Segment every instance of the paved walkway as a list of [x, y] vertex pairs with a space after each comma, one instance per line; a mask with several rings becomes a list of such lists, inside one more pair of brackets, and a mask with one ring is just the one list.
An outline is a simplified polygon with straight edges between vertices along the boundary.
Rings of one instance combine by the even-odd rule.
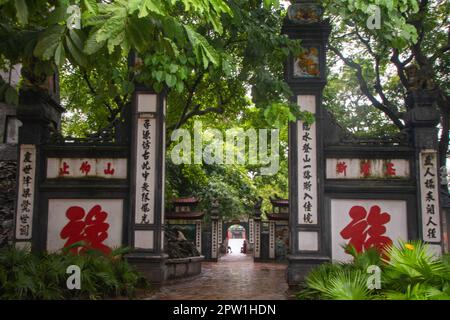
[[155, 294], [149, 299], [174, 300], [283, 300], [287, 299], [286, 292], [288, 288], [285, 277], [287, 265], [280, 263], [253, 263], [253, 257], [240, 254], [229, 254], [222, 257], [217, 263], [207, 262], [202, 263], [202, 274], [188, 279], [183, 279], [164, 286]]

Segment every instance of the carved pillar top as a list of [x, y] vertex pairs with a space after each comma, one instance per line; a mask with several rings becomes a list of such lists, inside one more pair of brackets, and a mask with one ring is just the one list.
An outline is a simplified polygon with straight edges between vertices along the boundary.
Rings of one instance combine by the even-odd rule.
[[17, 117], [23, 124], [19, 143], [24, 143], [39, 144], [48, 140], [51, 134], [59, 132], [60, 128], [61, 116], [64, 110], [53, 98], [51, 95], [42, 90], [21, 90], [19, 94], [19, 104], [17, 110]]
[[254, 205], [254, 219], [260, 219], [261, 217], [262, 212], [261, 210], [263, 199], [262, 197], [258, 197]]
[[288, 11], [287, 18], [290, 22], [298, 24], [304, 24], [317, 23], [322, 21], [323, 17], [324, 10], [322, 6], [319, 1], [309, 0], [299, 0], [290, 2], [293, 3], [289, 6]]

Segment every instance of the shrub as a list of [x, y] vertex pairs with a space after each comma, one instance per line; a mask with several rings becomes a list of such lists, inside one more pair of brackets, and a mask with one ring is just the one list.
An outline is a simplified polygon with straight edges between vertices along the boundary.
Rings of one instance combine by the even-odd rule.
[[[430, 253], [428, 245], [418, 241], [406, 243], [401, 242], [396, 246], [391, 246], [381, 253], [374, 249], [370, 249], [362, 253], [358, 253], [354, 248], [349, 247], [345, 248], [353, 257], [353, 261], [349, 263], [332, 263], [324, 264], [312, 270], [305, 279], [305, 287], [297, 295], [298, 299], [362, 300], [378, 299], [401, 300], [439, 300], [443, 299], [450, 300], [450, 254], [439, 258]], [[381, 289], [377, 290], [368, 288], [369, 273], [367, 271], [370, 265], [380, 266], [381, 272]]]
[[[110, 255], [106, 256], [97, 251], [90, 250], [81, 255], [69, 254], [67, 249], [60, 253], [30, 253], [26, 250], [8, 247], [0, 249], [0, 299], [91, 299], [110, 298], [125, 295], [130, 298], [134, 296], [136, 288], [148, 288], [148, 284], [140, 274], [121, 257], [127, 250], [122, 248], [113, 250]], [[69, 265], [75, 265], [81, 268], [81, 290], [69, 290], [66, 283], [68, 276], [66, 270]]]

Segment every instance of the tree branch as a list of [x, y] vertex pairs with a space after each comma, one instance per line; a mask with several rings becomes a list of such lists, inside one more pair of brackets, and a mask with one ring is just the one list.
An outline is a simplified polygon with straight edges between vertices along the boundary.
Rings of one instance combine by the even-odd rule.
[[204, 72], [200, 72], [200, 73], [195, 80], [195, 81], [189, 93], [188, 99], [187, 99], [182, 113], [176, 125], [170, 129], [175, 130], [179, 128], [186, 122], [185, 117], [191, 105], [197, 88], [201, 82], [203, 78], [204, 74]]
[[396, 111], [391, 109], [390, 107], [377, 100], [373, 94], [370, 91], [369, 87], [365, 78], [364, 78], [361, 65], [358, 64], [351, 59], [344, 57], [342, 53], [334, 46], [329, 46], [330, 50], [332, 50], [346, 65], [355, 70], [357, 79], [358, 79], [361, 91], [369, 100], [373, 105], [373, 106], [386, 114], [400, 130], [404, 129], [405, 125], [401, 122], [400, 117]]
[[200, 109], [200, 105], [196, 105], [193, 111], [192, 111], [185, 115], [184, 122], [195, 116], [200, 116], [204, 115], [208, 113], [212, 113], [223, 114], [225, 110], [222, 106], [216, 107], [212, 107], [201, 110]]
[[[86, 83], [89, 89], [93, 95], [97, 95], [97, 93], [92, 84], [86, 72], [84, 70], [82, 73], [82, 76]], [[113, 109], [107, 102], [103, 102], [103, 103], [108, 109], [111, 115], [113, 113]]]
[[[405, 62], [402, 63], [399, 58], [399, 53], [398, 49], [393, 48], [393, 54], [391, 58], [391, 62], [395, 65], [397, 69], [397, 73], [403, 86], [407, 89], [408, 89], [409, 85], [409, 83], [405, 74], [404, 69], [406, 65]], [[410, 57], [412, 61], [412, 57], [414, 57], [414, 55], [413, 55]]]
[[[108, 102], [104, 101], [103, 102], [103, 103], [107, 108], [110, 114], [111, 115], [107, 118], [109, 122], [113, 122], [117, 117], [123, 110], [129, 97], [125, 96], [124, 98], [120, 98], [119, 96], [115, 96], [113, 99], [118, 108], [113, 108]], [[83, 70], [82, 75], [82, 76], [86, 83], [89, 89], [93, 95], [97, 95], [97, 93], [90, 80], [88, 75], [85, 70], [84, 72]]]

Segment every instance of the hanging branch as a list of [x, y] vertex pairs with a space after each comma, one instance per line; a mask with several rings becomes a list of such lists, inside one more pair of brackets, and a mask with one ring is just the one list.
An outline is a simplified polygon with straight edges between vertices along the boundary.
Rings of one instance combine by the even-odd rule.
[[363, 75], [362, 67], [351, 59], [347, 58], [334, 46], [330, 45], [329, 47], [346, 65], [355, 70], [358, 81], [362, 92], [369, 100], [373, 105], [373, 106], [386, 114], [401, 131], [405, 126], [401, 120], [399, 115], [397, 111], [392, 109], [388, 106], [377, 100], [370, 90], [367, 82]]

